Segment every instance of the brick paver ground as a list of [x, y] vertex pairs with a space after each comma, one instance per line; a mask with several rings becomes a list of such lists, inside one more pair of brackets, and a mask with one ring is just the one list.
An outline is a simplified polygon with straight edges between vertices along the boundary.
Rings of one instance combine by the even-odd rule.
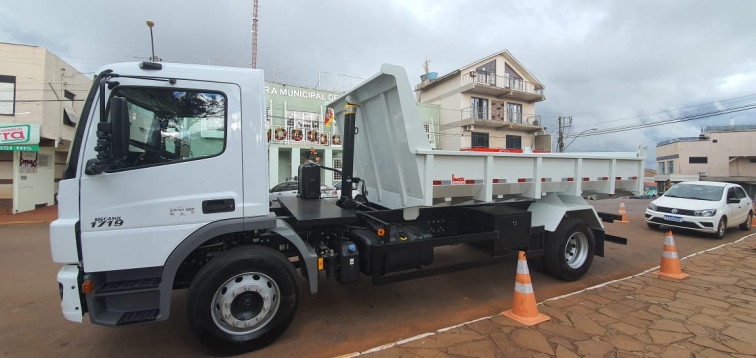
[[348, 356], [367, 356], [371, 358], [514, 357], [685, 357], [756, 357], [756, 233], [741, 240], [682, 260], [682, 269], [691, 276], [683, 280], [664, 278], [649, 272], [563, 297], [550, 300], [539, 305], [539, 311], [550, 316], [551, 320], [533, 327], [527, 327], [500, 315], [482, 319]]

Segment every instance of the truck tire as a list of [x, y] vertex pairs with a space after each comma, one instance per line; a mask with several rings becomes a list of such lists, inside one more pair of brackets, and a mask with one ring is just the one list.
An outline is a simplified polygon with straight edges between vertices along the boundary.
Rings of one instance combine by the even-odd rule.
[[584, 275], [590, 267], [593, 259], [595, 247], [595, 238], [592, 230], [583, 220], [575, 218], [564, 218], [560, 224], [554, 232], [547, 235], [547, 241], [544, 246], [544, 263], [547, 271], [553, 276], [566, 281], [575, 281]]
[[262, 348], [272, 342], [288, 327], [294, 316], [300, 300], [300, 289], [294, 267], [284, 255], [272, 249], [261, 246], [245, 246], [226, 251], [213, 259], [200, 270], [191, 283], [187, 296], [186, 313], [189, 328], [205, 346], [216, 353], [227, 354], [237, 354]]

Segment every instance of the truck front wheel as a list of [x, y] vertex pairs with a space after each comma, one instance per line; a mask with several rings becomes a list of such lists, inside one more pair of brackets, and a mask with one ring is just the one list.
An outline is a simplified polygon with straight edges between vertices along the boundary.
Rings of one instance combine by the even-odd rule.
[[544, 261], [547, 271], [552, 275], [558, 278], [568, 281], [574, 281], [580, 278], [587, 272], [592, 262], [594, 254], [595, 240], [593, 232], [584, 221], [576, 218], [565, 218], [557, 228], [555, 232], [548, 234], [544, 249]]
[[288, 326], [292, 320], [299, 303], [300, 289], [293, 266], [283, 254], [266, 247], [254, 246], [236, 248], [223, 253], [204, 266], [194, 278], [188, 292], [186, 308], [186, 314], [189, 327], [202, 343], [214, 352], [225, 354], [237, 354], [262, 348], [275, 340]]

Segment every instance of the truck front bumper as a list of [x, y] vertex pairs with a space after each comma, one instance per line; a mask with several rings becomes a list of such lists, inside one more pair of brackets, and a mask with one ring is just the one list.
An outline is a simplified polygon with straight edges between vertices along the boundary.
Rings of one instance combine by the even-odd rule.
[[57, 278], [62, 297], [61, 306], [64, 317], [70, 321], [82, 323], [83, 321], [83, 307], [81, 301], [81, 293], [79, 283], [79, 269], [77, 265], [64, 265], [58, 273]]

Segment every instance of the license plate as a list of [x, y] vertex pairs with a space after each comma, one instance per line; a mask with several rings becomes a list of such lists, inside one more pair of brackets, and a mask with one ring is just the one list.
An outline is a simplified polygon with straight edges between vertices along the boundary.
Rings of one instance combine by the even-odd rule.
[[679, 222], [683, 222], [683, 218], [678, 216], [666, 215], [664, 215], [664, 219], [668, 221]]

